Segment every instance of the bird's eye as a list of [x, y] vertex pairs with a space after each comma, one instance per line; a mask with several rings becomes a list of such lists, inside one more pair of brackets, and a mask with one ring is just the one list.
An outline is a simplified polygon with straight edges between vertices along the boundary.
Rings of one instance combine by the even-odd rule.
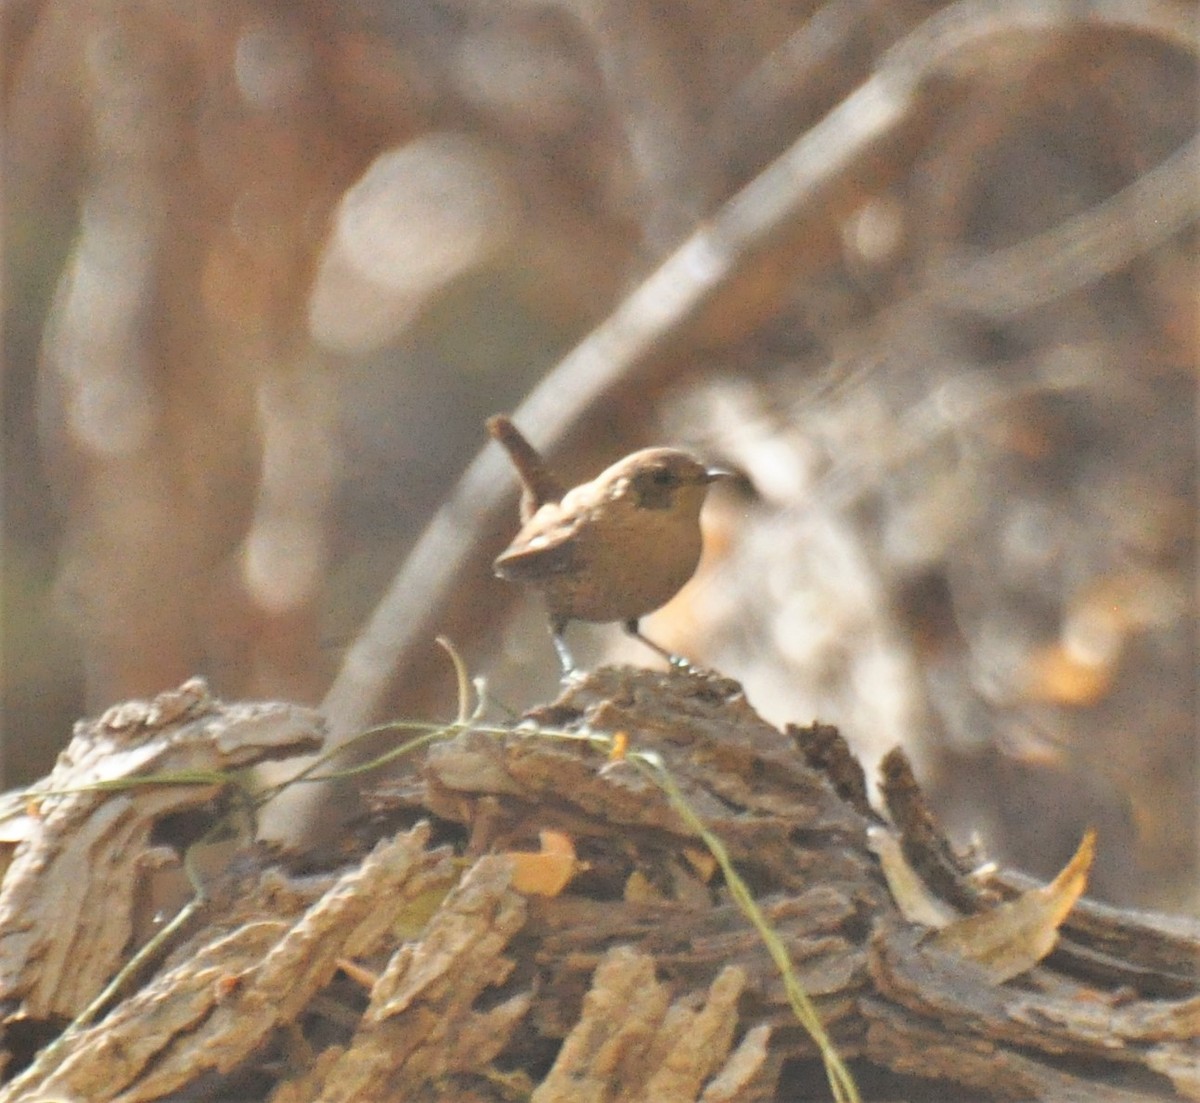
[[635, 474], [630, 481], [630, 487], [636, 503], [640, 508], [658, 510], [671, 508], [683, 480], [677, 472], [668, 467], [648, 466]]

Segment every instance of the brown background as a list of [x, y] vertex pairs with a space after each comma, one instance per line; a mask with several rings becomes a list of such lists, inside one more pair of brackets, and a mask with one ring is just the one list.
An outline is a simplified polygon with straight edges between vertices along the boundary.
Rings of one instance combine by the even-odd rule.
[[[137, 3], [26, 0], [5, 5], [4, 771], [9, 786], [42, 772], [79, 714], [204, 673], [221, 696], [321, 700], [355, 631], [482, 440], [483, 417], [519, 399], [689, 233], [896, 55], [946, 5], [888, 0], [819, 4]], [[1176, 156], [1195, 136], [1196, 53], [1138, 13], [1186, 20], [1190, 5], [1107, 7], [1110, 18], [1069, 31], [998, 26], [927, 84], [886, 143], [807, 208], [804, 234], [749, 270], [650, 375], [583, 419], [568, 474], [582, 478], [639, 441], [677, 439], [742, 467], [757, 490], [713, 501], [709, 561], [696, 585], [652, 624], [661, 639], [739, 678], [769, 719], [837, 722], [869, 763], [901, 740], [960, 838], [980, 831], [992, 851], [1040, 873], [1058, 868], [1089, 822], [1101, 829], [1095, 891], [1118, 901], [1196, 908], [1195, 163]], [[458, 580], [479, 614], [455, 642], [513, 707], [554, 686], [554, 659], [533, 610], [497, 644], [509, 594], [483, 570]], [[399, 715], [446, 713], [452, 700], [433, 690], [389, 702]]]

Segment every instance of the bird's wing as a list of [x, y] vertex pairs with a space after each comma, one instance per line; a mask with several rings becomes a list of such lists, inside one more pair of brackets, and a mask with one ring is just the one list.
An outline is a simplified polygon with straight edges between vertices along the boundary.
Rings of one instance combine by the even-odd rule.
[[499, 577], [514, 581], [533, 582], [584, 568], [578, 540], [573, 539], [580, 527], [580, 517], [548, 517], [543, 509], [521, 529], [510, 545], [494, 562], [494, 570]]

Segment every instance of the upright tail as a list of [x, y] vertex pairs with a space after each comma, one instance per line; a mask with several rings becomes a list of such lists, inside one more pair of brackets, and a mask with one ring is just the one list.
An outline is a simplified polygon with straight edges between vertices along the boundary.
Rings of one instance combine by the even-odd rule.
[[551, 472], [544, 460], [507, 415], [497, 414], [487, 419], [486, 426], [489, 433], [508, 453], [523, 486], [520, 511], [522, 522], [527, 521], [544, 503], [560, 501], [566, 489]]

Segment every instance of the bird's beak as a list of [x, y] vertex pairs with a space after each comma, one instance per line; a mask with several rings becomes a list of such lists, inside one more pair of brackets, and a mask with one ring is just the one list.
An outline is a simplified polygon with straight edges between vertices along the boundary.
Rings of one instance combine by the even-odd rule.
[[716, 467], [710, 467], [705, 470], [705, 483], [711, 483], [721, 479], [730, 478], [734, 478], [736, 473], [727, 469]]

